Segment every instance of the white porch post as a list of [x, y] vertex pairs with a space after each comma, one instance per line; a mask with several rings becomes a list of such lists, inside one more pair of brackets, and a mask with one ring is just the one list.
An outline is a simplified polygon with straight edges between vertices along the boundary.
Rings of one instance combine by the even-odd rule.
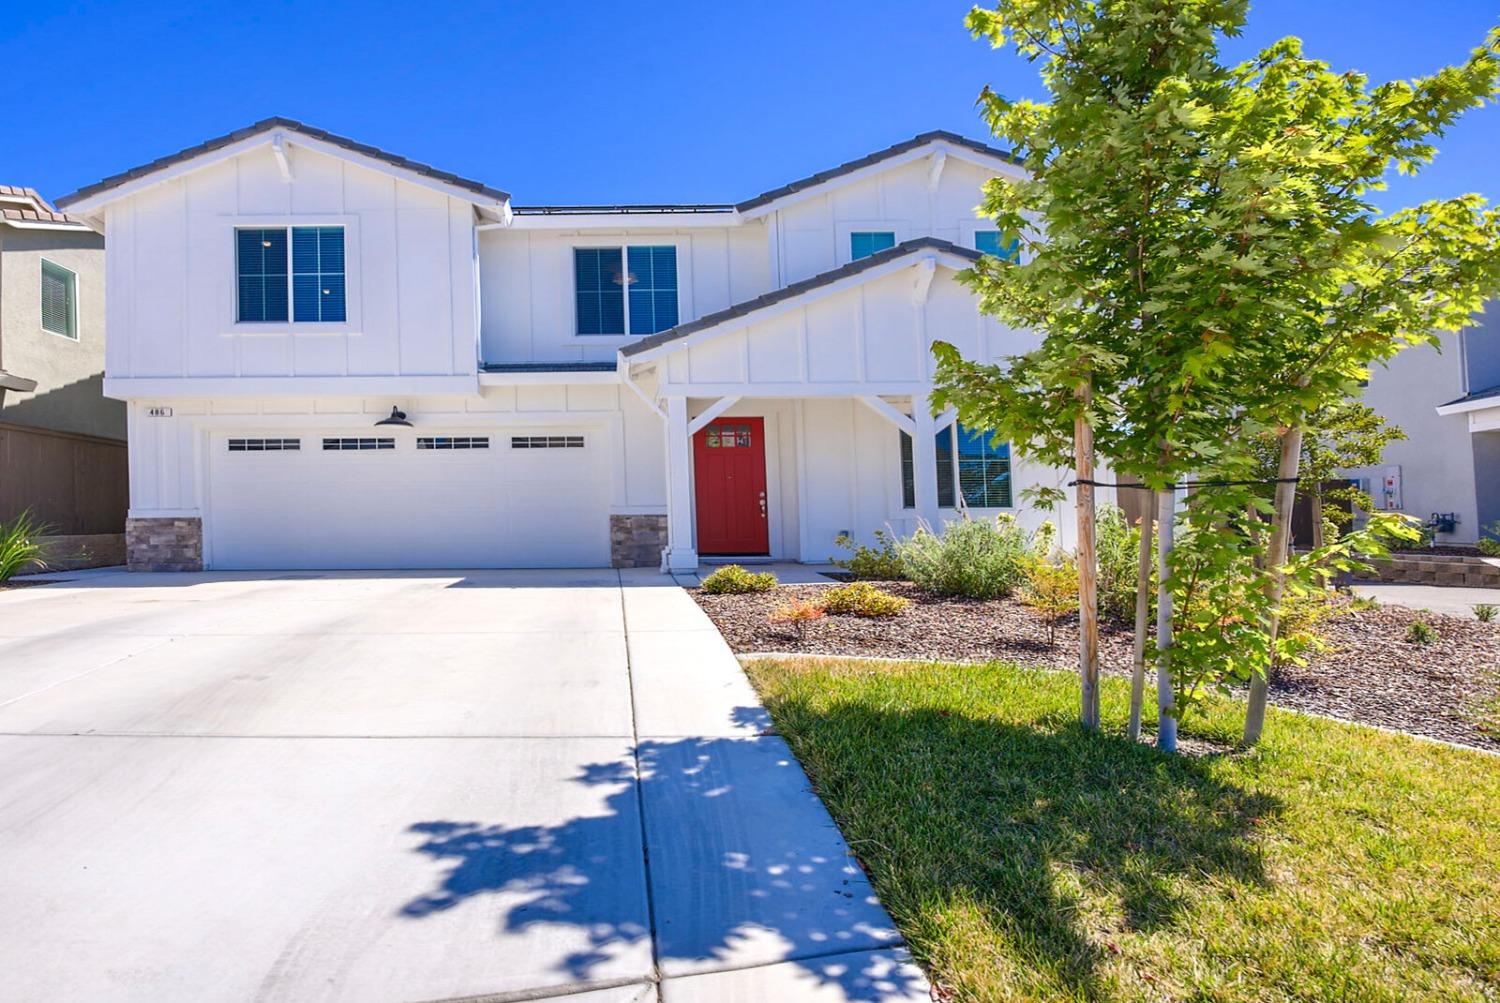
[[667, 547], [662, 554], [662, 572], [694, 572], [699, 564], [694, 542], [693, 486], [691, 463], [691, 436], [689, 431], [688, 402], [686, 397], [666, 397], [666, 419], [664, 423], [666, 439], [667, 512]]
[[930, 401], [924, 394], [913, 397], [913, 416], [915, 427], [913, 438], [913, 476], [915, 511], [918, 517], [934, 532], [940, 531], [940, 514], [938, 500], [938, 485], [935, 442], [937, 422], [932, 414]]

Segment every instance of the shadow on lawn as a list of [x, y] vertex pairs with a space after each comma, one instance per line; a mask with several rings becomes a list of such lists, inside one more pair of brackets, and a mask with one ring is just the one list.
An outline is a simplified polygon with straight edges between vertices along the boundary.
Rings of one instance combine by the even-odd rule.
[[[573, 781], [601, 791], [600, 811], [552, 825], [514, 825], [473, 821], [424, 821], [410, 826], [418, 852], [442, 866], [431, 890], [399, 907], [399, 916], [417, 919], [503, 895], [508, 901], [497, 913], [501, 931], [522, 933], [536, 925], [569, 928], [580, 936], [573, 951], [542, 962], [554, 977], [576, 983], [613, 978], [611, 963], [651, 940], [641, 888], [640, 804], [644, 803], [656, 923], [656, 950], [664, 968], [742, 966], [746, 946], [757, 952], [757, 960], [791, 960], [822, 986], [837, 986], [850, 1003], [878, 1003], [920, 988], [915, 976], [872, 954], [837, 959], [832, 955], [895, 944], [899, 939], [860, 869], [816, 800], [808, 796], [807, 780], [781, 738], [756, 737], [644, 740], [616, 761], [583, 765]], [[767, 719], [760, 708], [740, 708], [735, 719], [753, 726]]]
[[[1087, 733], [1071, 718], [1058, 714], [1027, 727], [935, 709], [896, 710], [848, 702], [816, 706], [784, 698], [770, 701], [772, 712], [872, 876], [885, 904], [923, 957], [920, 929], [932, 930], [933, 903], [972, 902], [1029, 964], [1085, 999], [1108, 995], [1098, 973], [1114, 929], [1153, 931], [1176, 923], [1192, 884], [1267, 884], [1254, 831], [1261, 820], [1280, 814], [1280, 800], [1226, 783], [1213, 769], [1214, 756], [1168, 756], [1118, 736]], [[1084, 900], [1102, 900], [1112, 923], [1089, 911]]]

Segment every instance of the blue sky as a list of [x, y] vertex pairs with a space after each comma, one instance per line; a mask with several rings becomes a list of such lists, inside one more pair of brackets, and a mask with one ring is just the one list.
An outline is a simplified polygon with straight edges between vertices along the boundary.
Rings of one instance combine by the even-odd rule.
[[[985, 82], [1010, 95], [1043, 97], [1034, 67], [969, 38], [961, 23], [969, 4], [960, 0], [757, 0], [751, 3], [681, 2], [340, 3], [277, 2], [135, 3], [15, 4], [0, 24], [0, 59], [14, 104], [0, 135], [0, 183], [33, 185], [52, 197], [272, 114], [285, 115], [507, 189], [518, 204], [735, 201], [935, 127], [986, 138], [972, 103]], [[1228, 47], [1235, 58], [1288, 33], [1303, 36], [1310, 54], [1381, 79], [1418, 75], [1463, 58], [1500, 14], [1490, 0], [1261, 0], [1253, 2], [1248, 34]], [[1388, 207], [1475, 190], [1500, 198], [1500, 107], [1475, 111], [1443, 141], [1438, 162], [1419, 179], [1401, 181], [1379, 201]]]

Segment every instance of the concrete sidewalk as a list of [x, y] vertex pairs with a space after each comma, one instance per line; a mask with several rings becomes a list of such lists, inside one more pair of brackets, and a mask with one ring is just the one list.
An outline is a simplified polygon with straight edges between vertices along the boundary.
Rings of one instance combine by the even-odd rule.
[[1398, 583], [1361, 583], [1353, 585], [1353, 591], [1356, 595], [1373, 598], [1382, 603], [1460, 617], [1475, 618], [1474, 607], [1481, 604], [1500, 605], [1500, 589], [1444, 586]]
[[600, 1003], [754, 1000], [883, 1001], [928, 999], [922, 974], [905, 961], [892, 925], [782, 739], [765, 733], [768, 719], [727, 646], [688, 595], [654, 572], [562, 571], [140, 575], [88, 572], [63, 585], [0, 592], [0, 945], [6, 998], [92, 1001], [577, 999]]

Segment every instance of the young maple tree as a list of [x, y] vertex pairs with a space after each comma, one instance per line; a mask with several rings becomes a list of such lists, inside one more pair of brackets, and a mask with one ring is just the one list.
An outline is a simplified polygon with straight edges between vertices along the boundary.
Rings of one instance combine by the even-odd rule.
[[[1298, 39], [1283, 39], [1238, 66], [1220, 61], [1218, 44], [1245, 24], [1246, 0], [1001, 0], [991, 9], [973, 9], [966, 22], [975, 34], [1039, 64], [1051, 101], [1010, 100], [987, 89], [979, 99], [989, 124], [1029, 171], [1025, 180], [994, 178], [985, 188], [982, 212], [1025, 248], [1019, 265], [986, 259], [966, 274], [985, 312], [1039, 335], [1037, 347], [998, 366], [979, 364], [938, 343], [937, 402], [955, 406], [962, 421], [1010, 439], [1018, 451], [1057, 465], [1073, 464], [1083, 449], [1097, 449], [1112, 470], [1160, 491], [1162, 567], [1157, 644], [1159, 744], [1175, 743], [1176, 700], [1214, 669], [1202, 660], [1233, 656], [1233, 671], [1252, 684], [1246, 739], [1257, 737], [1287, 565], [1287, 532], [1307, 416], [1348, 395], [1372, 365], [1467, 322], [1486, 296], [1500, 289], [1500, 219], [1477, 195], [1438, 201], [1382, 217], [1366, 199], [1393, 167], [1410, 174], [1433, 158], [1433, 141], [1466, 110], [1497, 96], [1500, 30], [1462, 64], [1421, 79], [1369, 86], [1365, 78], [1304, 57]], [[1195, 593], [1242, 604], [1239, 615], [1194, 599], [1198, 631], [1230, 624], [1241, 642], [1248, 623], [1259, 644], [1172, 643], [1173, 594], [1186, 594], [1184, 561], [1171, 556], [1175, 485], [1190, 479], [1218, 482], [1257, 479], [1255, 442], [1278, 444], [1277, 492], [1270, 505], [1244, 485], [1206, 485], [1187, 499]], [[1249, 506], [1273, 515], [1270, 537], [1236, 528]]]

